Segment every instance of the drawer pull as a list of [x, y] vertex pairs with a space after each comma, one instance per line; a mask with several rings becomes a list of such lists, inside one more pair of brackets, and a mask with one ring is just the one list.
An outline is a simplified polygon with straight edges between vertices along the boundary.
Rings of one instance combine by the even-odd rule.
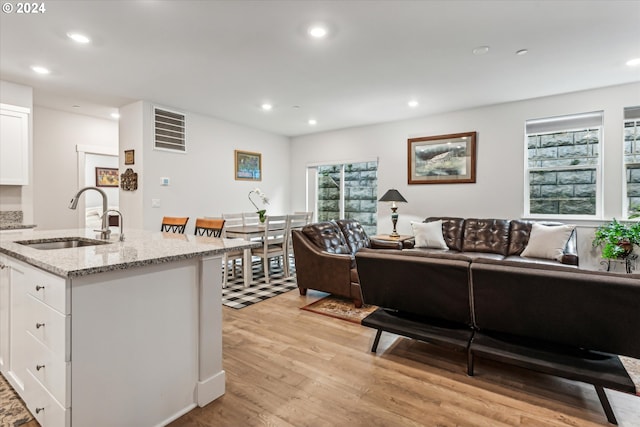
[[36, 365], [36, 370], [38, 371], [46, 367], [45, 366], [44, 364], [42, 365]]
[[45, 326], [45, 323], [36, 323], [36, 329], [38, 329]]
[[45, 287], [40, 285], [36, 285], [35, 289], [36, 291], [40, 291], [40, 290], [45, 288]]
[[36, 414], [40, 414], [39, 413], [44, 411], [46, 409], [44, 408], [36, 408], [35, 410]]

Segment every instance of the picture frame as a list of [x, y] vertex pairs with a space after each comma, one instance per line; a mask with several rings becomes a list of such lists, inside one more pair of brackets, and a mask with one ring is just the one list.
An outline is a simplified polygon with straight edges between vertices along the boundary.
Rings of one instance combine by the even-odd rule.
[[95, 173], [96, 187], [119, 187], [119, 176], [117, 168], [111, 168], [95, 167]]
[[133, 165], [135, 162], [135, 150], [131, 149], [133, 150], [125, 150], [124, 153], [125, 157], [124, 158], [124, 164], [127, 165]]
[[243, 151], [239, 150], [234, 150], [234, 174], [235, 180], [250, 181], [262, 181], [262, 176], [261, 153]]
[[461, 133], [414, 138], [408, 139], [408, 184], [431, 184], [476, 183], [476, 154], [477, 132]]

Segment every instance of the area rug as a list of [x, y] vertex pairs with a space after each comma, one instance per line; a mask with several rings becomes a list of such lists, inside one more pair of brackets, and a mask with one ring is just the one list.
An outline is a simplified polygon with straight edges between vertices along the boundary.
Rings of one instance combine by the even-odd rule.
[[222, 289], [222, 304], [228, 307], [236, 309], [241, 309], [297, 288], [297, 283], [295, 277], [295, 270], [292, 266], [291, 277], [285, 277], [281, 267], [276, 264], [270, 265], [270, 281], [267, 285], [261, 263], [255, 263], [252, 265], [253, 271], [253, 280], [248, 288], [244, 287], [243, 279], [241, 274], [237, 274], [235, 278], [229, 276], [227, 287]]
[[355, 308], [353, 300], [330, 295], [303, 307], [301, 309], [315, 313], [348, 321], [354, 323], [360, 324], [361, 320], [377, 309], [377, 306], [369, 305], [364, 305], [360, 308]]
[[15, 392], [4, 377], [0, 373], [0, 403], [0, 426], [5, 427], [18, 427], [34, 419], [30, 412], [26, 408], [24, 403]]

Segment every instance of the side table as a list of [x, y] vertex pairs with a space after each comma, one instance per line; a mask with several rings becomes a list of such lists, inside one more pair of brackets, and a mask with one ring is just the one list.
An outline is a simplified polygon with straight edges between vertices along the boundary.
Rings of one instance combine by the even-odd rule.
[[393, 237], [387, 234], [382, 234], [384, 235], [375, 235], [370, 237], [373, 239], [387, 241], [393, 241], [402, 242], [403, 244], [403, 249], [405, 245], [404, 242], [408, 240], [412, 239], [415, 237], [412, 235], [401, 235], [397, 237]]

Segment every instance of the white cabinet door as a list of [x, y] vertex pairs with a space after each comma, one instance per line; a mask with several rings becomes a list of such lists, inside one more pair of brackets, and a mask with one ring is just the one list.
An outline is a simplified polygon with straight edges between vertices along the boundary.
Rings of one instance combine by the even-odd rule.
[[0, 104], [0, 185], [27, 185], [29, 181], [29, 116], [30, 110], [26, 108], [13, 106], [5, 104]]
[[19, 264], [12, 261], [9, 264], [10, 277], [9, 284], [9, 299], [10, 303], [9, 318], [9, 368], [7, 378], [20, 395], [24, 392], [24, 378], [26, 374], [27, 355], [26, 314], [26, 303], [27, 293], [26, 291], [28, 270], [24, 268]]
[[9, 302], [10, 276], [10, 270], [7, 259], [3, 257], [0, 257], [0, 372], [6, 375], [9, 368], [9, 312], [10, 306]]

